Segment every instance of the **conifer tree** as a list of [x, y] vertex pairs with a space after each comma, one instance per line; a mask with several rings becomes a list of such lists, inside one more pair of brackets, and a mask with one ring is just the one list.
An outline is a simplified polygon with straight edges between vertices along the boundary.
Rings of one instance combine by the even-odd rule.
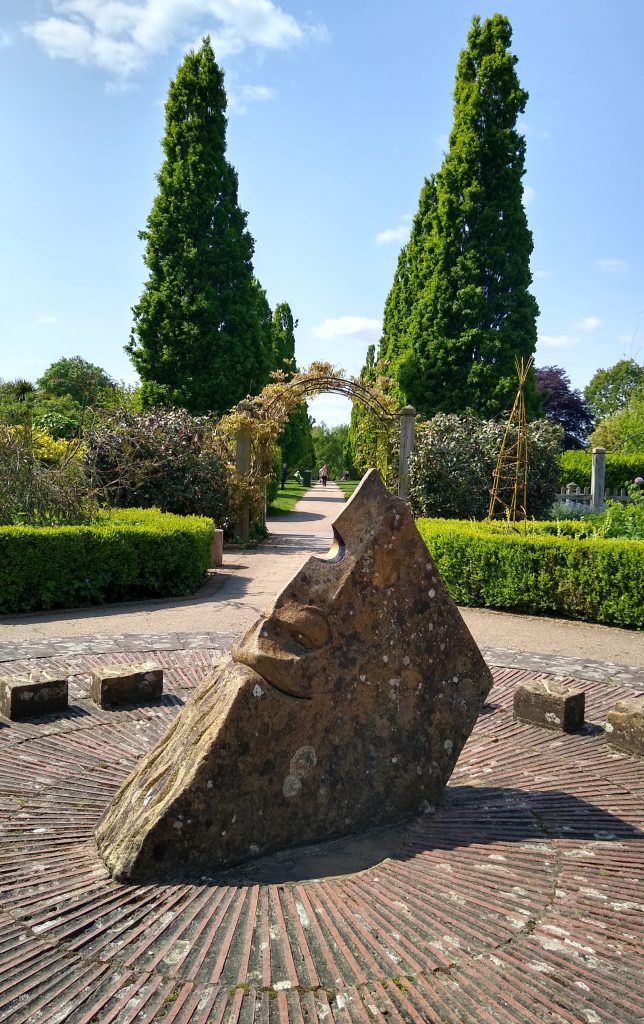
[[253, 240], [247, 229], [247, 215], [238, 205], [237, 173], [226, 159], [226, 98], [222, 72], [217, 64], [208, 36], [197, 51], [187, 53], [169, 90], [165, 111], [164, 159], [157, 177], [159, 188], [141, 238], [146, 242], [145, 262], [150, 272], [141, 297], [134, 309], [134, 325], [127, 349], [142, 380], [142, 398], [146, 405], [161, 403], [181, 406], [196, 414], [224, 411], [248, 393], [257, 393], [267, 380], [270, 360], [270, 311], [264, 294], [252, 275]]
[[[395, 279], [385, 316], [385, 337], [380, 354], [394, 353], [395, 376], [406, 400], [412, 402], [424, 416], [468, 411], [483, 417], [496, 416], [510, 407], [517, 388], [515, 357], [530, 357], [536, 346], [537, 303], [529, 291], [531, 280], [529, 261], [533, 245], [522, 200], [526, 142], [516, 129], [517, 117], [524, 111], [528, 95], [520, 86], [515, 69], [517, 59], [510, 51], [511, 27], [507, 17], [497, 14], [482, 23], [476, 16], [458, 63], [454, 96], [454, 121], [447, 152], [429, 195], [429, 181], [424, 185], [418, 216], [426, 226], [420, 246], [411, 238], [406, 257], [414, 262], [404, 271], [407, 291]], [[525, 391], [529, 413], [539, 408], [532, 374]], [[389, 330], [394, 313], [399, 322]]]
[[[403, 247], [399, 255], [393, 283], [385, 304], [383, 320], [383, 332], [380, 342], [378, 357], [383, 363], [392, 382], [392, 389], [401, 404], [405, 404], [405, 396], [398, 385], [398, 378], [401, 366], [405, 361], [409, 341], [412, 315], [433, 269], [432, 261], [436, 215], [436, 176], [432, 175], [426, 180], [421, 190], [418, 209], [413, 221], [409, 240]], [[363, 374], [369, 370], [369, 352]], [[371, 369], [373, 369], [374, 353], [371, 353]]]
[[[280, 434], [280, 445], [282, 460], [291, 469], [312, 467], [314, 460], [313, 442], [307, 404], [303, 401], [289, 416]], [[285, 302], [278, 304], [275, 308], [272, 321], [272, 368], [285, 373], [287, 381], [298, 371], [295, 357], [295, 339], [294, 332], [298, 322], [294, 318], [289, 304]]]

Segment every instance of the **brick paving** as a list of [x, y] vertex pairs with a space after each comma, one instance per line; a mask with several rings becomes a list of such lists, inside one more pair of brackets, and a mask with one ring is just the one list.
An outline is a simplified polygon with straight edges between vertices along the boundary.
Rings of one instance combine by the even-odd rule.
[[[192, 691], [266, 598], [269, 585], [277, 591], [308, 544], [313, 551], [329, 544], [320, 519], [303, 519], [272, 541], [283, 549], [268, 584], [233, 571], [223, 590], [232, 585], [232, 618], [187, 631], [166, 628], [7, 637], [0, 642], [0, 671], [52, 668], [69, 676], [69, 711], [20, 724], [0, 719], [0, 1024], [359, 1024], [493, 1024], [635, 1024], [644, 1018], [641, 970], [644, 941], [644, 762], [609, 747], [602, 730], [609, 709], [644, 685], [642, 667], [488, 647], [483, 649], [496, 682], [436, 812], [376, 833], [288, 852], [194, 884], [129, 886], [113, 882], [99, 860], [92, 836], [99, 818], [126, 776], [166, 730]], [[579, 734], [564, 736], [512, 721], [513, 687], [542, 673], [585, 679], [587, 727]], [[163, 699], [135, 709], [103, 710], [88, 700], [89, 672], [100, 665], [130, 664], [134, 660], [153, 660], [165, 670], [166, 692]]]
[[33, 722], [0, 724], [0, 1021], [15, 1024], [43, 1022], [142, 1024], [146, 1022], [252, 1024], [365, 1024], [369, 1022], [544, 1022], [636, 1024], [644, 1013], [640, 968], [644, 929], [644, 763], [608, 746], [601, 728], [610, 706], [634, 692], [625, 685], [587, 684], [587, 729], [567, 737], [512, 722], [513, 687], [534, 675], [528, 669], [496, 668], [494, 688], [456, 767], [444, 799], [434, 813], [378, 833], [297, 850], [192, 884], [124, 885], [111, 880], [98, 857], [92, 835], [101, 814], [140, 756], [159, 739], [218, 653], [216, 647], [153, 652], [166, 674], [166, 696], [144, 707], [107, 711], [88, 701], [89, 671], [101, 664], [127, 663], [130, 653], [58, 655], [58, 667], [70, 672], [70, 711]]

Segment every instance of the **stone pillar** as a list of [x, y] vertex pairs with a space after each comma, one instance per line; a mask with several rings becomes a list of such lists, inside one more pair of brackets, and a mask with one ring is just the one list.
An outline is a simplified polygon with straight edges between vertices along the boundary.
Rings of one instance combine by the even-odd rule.
[[409, 487], [408, 489], [409, 459], [414, 446], [416, 411], [414, 407], [410, 405], [400, 409], [400, 448], [399, 471], [399, 481], [398, 494], [404, 501], [408, 500]]
[[212, 567], [221, 567], [223, 564], [223, 542], [224, 534], [222, 529], [215, 529], [211, 548], [210, 563]]
[[[238, 430], [236, 436], [236, 450], [235, 465], [237, 473], [242, 476], [246, 476], [250, 473], [251, 437], [249, 426], [241, 426]], [[235, 526], [235, 532], [243, 544], [249, 540], [249, 526], [250, 510], [247, 500], [241, 507]]]
[[591, 501], [591, 507], [592, 511], [600, 511], [604, 508], [605, 485], [605, 464], [606, 450], [602, 447], [597, 447], [592, 449]]

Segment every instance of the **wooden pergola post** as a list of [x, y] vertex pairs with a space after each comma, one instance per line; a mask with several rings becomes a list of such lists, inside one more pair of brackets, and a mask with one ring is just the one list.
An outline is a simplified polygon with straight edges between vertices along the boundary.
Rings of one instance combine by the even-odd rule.
[[[250, 473], [251, 463], [251, 432], [248, 424], [244, 424], [238, 428], [236, 435], [236, 443], [235, 464], [236, 472], [241, 476], [247, 477]], [[242, 505], [235, 526], [235, 532], [242, 543], [247, 543], [249, 538], [250, 514], [250, 507], [247, 498]], [[249, 411], [253, 408], [248, 406]]]
[[404, 501], [408, 501], [409, 491], [409, 459], [414, 446], [415, 432], [416, 411], [414, 407], [410, 405], [403, 407], [400, 411], [400, 445], [399, 468], [399, 479], [398, 494]]

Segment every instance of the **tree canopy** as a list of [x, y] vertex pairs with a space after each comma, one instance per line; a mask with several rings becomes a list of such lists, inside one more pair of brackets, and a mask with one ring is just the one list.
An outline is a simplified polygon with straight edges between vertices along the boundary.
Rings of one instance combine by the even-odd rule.
[[[399, 388], [424, 416], [468, 410], [484, 417], [496, 416], [511, 407], [517, 389], [515, 358], [532, 356], [536, 346], [537, 303], [529, 290], [531, 279], [529, 262], [533, 244], [523, 204], [522, 180], [525, 168], [525, 140], [515, 127], [529, 97], [515, 74], [517, 59], [510, 51], [511, 27], [507, 17], [497, 14], [483, 22], [475, 16], [458, 64], [454, 94], [454, 120], [447, 153], [439, 172], [424, 182], [410, 240], [401, 254], [392, 288], [386, 304], [380, 356], [389, 360]], [[532, 373], [525, 389], [529, 414], [538, 410]]]
[[578, 389], [572, 389], [570, 379], [564, 369], [558, 366], [552, 365], [536, 369], [535, 374], [537, 393], [542, 397], [544, 414], [548, 420], [561, 426], [564, 432], [563, 449], [580, 448], [587, 444], [588, 435], [594, 424], [584, 397]]
[[61, 358], [49, 366], [36, 383], [40, 389], [58, 397], [69, 396], [82, 406], [93, 405], [100, 401], [102, 392], [109, 388], [113, 388], [115, 383], [105, 370], [79, 356]]
[[644, 388], [635, 392], [629, 402], [612, 415], [601, 421], [597, 428], [590, 437], [591, 446], [601, 446], [610, 451], [618, 449], [625, 453], [631, 452], [636, 453], [644, 451]]
[[133, 310], [134, 325], [127, 349], [141, 378], [143, 403], [180, 405], [193, 413], [223, 412], [249, 393], [258, 393], [268, 378], [271, 356], [270, 308], [253, 272], [254, 242], [247, 228], [247, 214], [239, 207], [237, 173], [226, 159], [226, 99], [223, 76], [215, 58], [208, 36], [196, 52], [188, 52], [170, 86], [165, 109], [164, 159], [157, 178], [159, 188], [141, 238], [146, 242], [145, 261], [149, 274], [142, 296]]
[[625, 358], [607, 369], [598, 369], [584, 390], [585, 397], [592, 415], [596, 423], [618, 412], [626, 406], [638, 390], [644, 390], [644, 367], [631, 358]]

